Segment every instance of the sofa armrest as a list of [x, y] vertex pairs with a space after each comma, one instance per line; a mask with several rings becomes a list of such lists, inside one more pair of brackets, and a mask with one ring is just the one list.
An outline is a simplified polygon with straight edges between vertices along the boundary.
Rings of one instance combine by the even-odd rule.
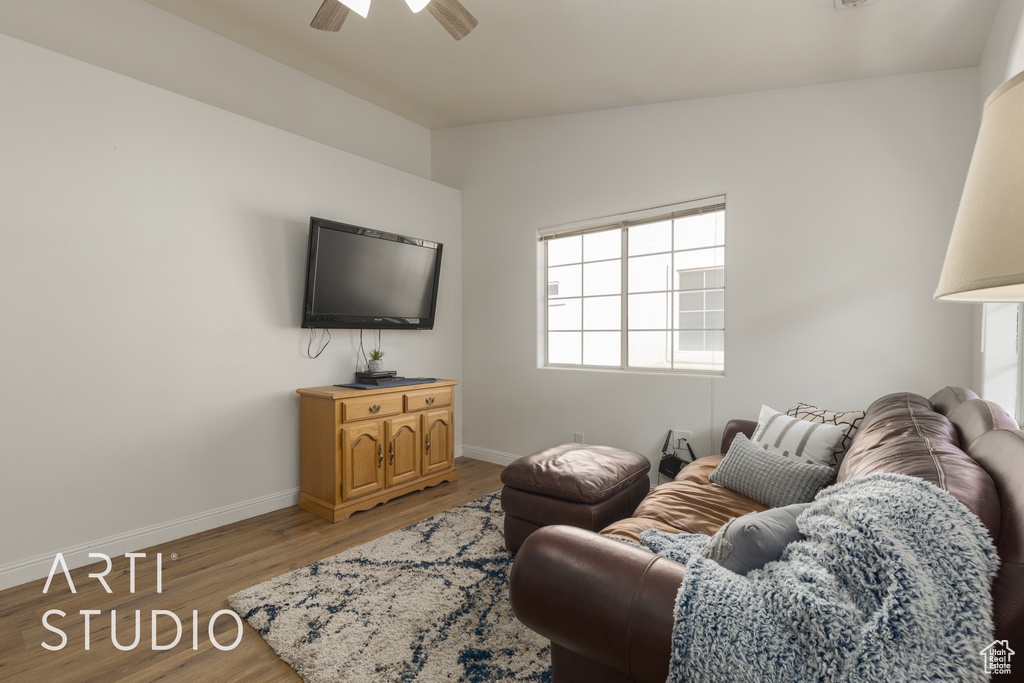
[[742, 433], [750, 439], [757, 425], [756, 421], [741, 419], [732, 419], [726, 425], [723, 434], [721, 449], [721, 454], [727, 454], [733, 440], [738, 433]]
[[675, 599], [683, 579], [684, 565], [654, 554], [647, 550], [584, 530], [566, 526], [547, 526], [528, 536], [517, 554], [510, 574], [510, 601], [517, 618], [526, 626], [579, 656], [598, 663], [634, 681], [663, 681], [667, 678], [670, 658]]

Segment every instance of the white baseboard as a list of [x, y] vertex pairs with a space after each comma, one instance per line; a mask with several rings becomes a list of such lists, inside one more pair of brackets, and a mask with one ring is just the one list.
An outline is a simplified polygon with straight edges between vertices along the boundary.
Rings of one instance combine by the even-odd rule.
[[88, 557], [88, 553], [102, 553], [112, 558], [235, 522], [284, 508], [297, 505], [299, 488], [271, 494], [165, 523], [158, 524], [86, 543], [71, 548], [57, 549], [46, 555], [0, 566], [0, 590], [47, 577], [57, 553], [61, 552], [70, 570], [99, 561]]
[[521, 456], [479, 447], [463, 445], [462, 448], [462, 456], [491, 463], [506, 466], [523, 456]]

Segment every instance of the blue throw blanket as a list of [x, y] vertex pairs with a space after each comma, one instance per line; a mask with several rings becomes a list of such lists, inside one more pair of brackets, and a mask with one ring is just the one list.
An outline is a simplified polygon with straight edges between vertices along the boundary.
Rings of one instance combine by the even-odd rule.
[[1000, 561], [982, 522], [951, 495], [922, 480], [897, 474], [876, 474], [826, 488], [797, 521], [806, 539], [789, 545], [779, 560], [742, 577], [699, 555], [708, 536], [647, 531], [640, 538], [650, 549], [688, 565], [677, 599], [669, 681], [986, 681], [979, 652], [993, 640], [991, 585]]

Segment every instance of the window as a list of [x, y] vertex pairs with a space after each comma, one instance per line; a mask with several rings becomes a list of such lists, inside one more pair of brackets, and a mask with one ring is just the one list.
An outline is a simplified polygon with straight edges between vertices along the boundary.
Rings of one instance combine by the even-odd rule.
[[725, 197], [714, 198], [577, 225], [541, 231], [546, 277], [545, 359], [547, 365], [628, 369], [678, 370], [720, 374], [724, 372], [725, 298]]

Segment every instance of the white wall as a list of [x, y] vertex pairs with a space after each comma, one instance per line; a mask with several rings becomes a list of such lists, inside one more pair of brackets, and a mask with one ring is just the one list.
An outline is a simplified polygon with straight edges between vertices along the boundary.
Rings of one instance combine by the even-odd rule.
[[307, 335], [299, 327], [309, 215], [316, 215], [432, 239], [446, 244], [435, 330], [383, 333], [392, 367], [413, 375], [461, 377], [461, 213], [458, 191], [0, 34], [0, 188], [0, 316], [0, 387], [0, 588], [45, 575], [56, 552], [70, 553], [78, 565], [88, 550], [118, 554], [295, 503], [299, 481], [297, 388], [350, 381], [355, 368], [357, 333], [340, 330], [318, 361], [305, 357]]
[[430, 175], [430, 133], [427, 129], [315, 79], [140, 0], [3, 0], [0, 4], [0, 32], [149, 83], [381, 163], [425, 177]]
[[[968, 69], [442, 130], [433, 132], [433, 177], [462, 190], [464, 263], [464, 387], [471, 399], [465, 408], [464, 453], [501, 462], [571, 439], [575, 430], [584, 432], [588, 442], [628, 447], [656, 458], [668, 428], [693, 429], [698, 454], [715, 453], [723, 424], [730, 417], [755, 418], [762, 402], [783, 410], [800, 400], [835, 409], [860, 409], [885, 392], [908, 390], [928, 395], [947, 384], [970, 384], [971, 308], [932, 301], [978, 126], [978, 70]], [[727, 377], [715, 380], [690, 376], [542, 369], [537, 362], [539, 305], [536, 232], [539, 228], [722, 193], [727, 193]]]
[[981, 98], [983, 102], [998, 86], [1024, 69], [1024, 0], [1002, 0], [995, 16], [990, 34], [979, 66]]

